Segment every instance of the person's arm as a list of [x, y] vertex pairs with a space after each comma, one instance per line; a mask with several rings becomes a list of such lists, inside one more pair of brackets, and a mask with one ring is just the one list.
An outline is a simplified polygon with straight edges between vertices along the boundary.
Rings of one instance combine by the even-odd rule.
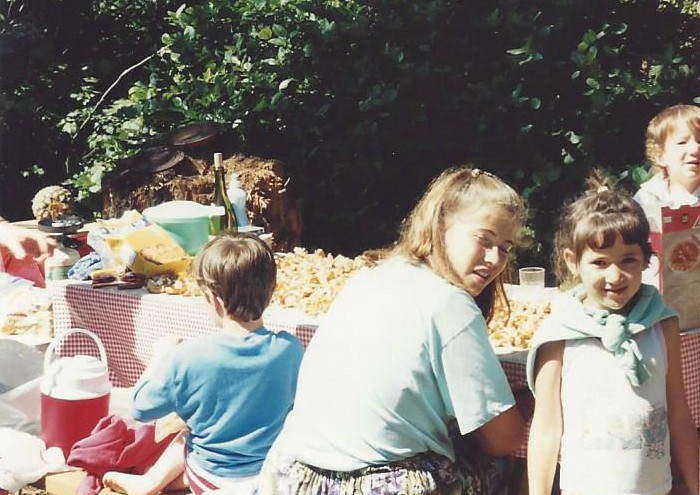
[[670, 436], [671, 454], [674, 463], [680, 471], [690, 494], [697, 495], [699, 487], [699, 450], [698, 435], [687, 402], [685, 393], [681, 367], [680, 334], [677, 318], [670, 318], [661, 322], [667, 349], [667, 391], [668, 423]]
[[563, 427], [561, 404], [561, 374], [563, 359], [564, 341], [545, 343], [538, 351], [535, 364], [535, 408], [528, 439], [527, 465], [529, 488], [529, 494], [534, 495], [551, 495], [552, 487], [557, 465]]
[[131, 413], [134, 419], [141, 421], [148, 421], [160, 418], [175, 411], [174, 383], [177, 365], [180, 360], [176, 348], [180, 339], [175, 336], [168, 336], [160, 339], [155, 343], [152, 357], [142, 375], [132, 389], [132, 398]]
[[183, 338], [172, 335], [159, 338], [154, 344], [151, 358], [138, 381], [146, 381], [151, 379], [157, 371], [161, 368], [168, 357], [172, 352], [176, 346], [182, 342]]
[[40, 231], [16, 226], [0, 217], [0, 244], [6, 247], [15, 258], [22, 259], [29, 257], [34, 258], [37, 262], [41, 262], [50, 256], [53, 252], [56, 245], [56, 241]]
[[465, 315], [466, 324], [463, 332], [459, 333], [442, 348], [440, 368], [444, 374], [443, 398], [448, 407], [448, 414], [456, 419], [459, 434], [471, 438], [478, 448], [491, 456], [506, 456], [512, 454], [521, 444], [524, 433], [524, 422], [515, 402], [512, 391], [502, 367], [488, 339], [485, 323], [478, 308], [474, 306]]
[[505, 456], [510, 455], [520, 446], [523, 439], [524, 431], [524, 422], [518, 408], [514, 406], [489, 421], [475, 431], [477, 440], [481, 449], [486, 453], [492, 456]]

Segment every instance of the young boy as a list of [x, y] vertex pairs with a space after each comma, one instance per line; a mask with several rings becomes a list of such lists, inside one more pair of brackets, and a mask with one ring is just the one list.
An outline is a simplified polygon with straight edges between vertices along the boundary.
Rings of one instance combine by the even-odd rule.
[[633, 198], [644, 208], [652, 230], [660, 228], [660, 207], [665, 206], [676, 208], [683, 205], [700, 205], [700, 107], [693, 105], [676, 105], [664, 109], [651, 120], [646, 130], [646, 154], [651, 163], [655, 175], [641, 186]]
[[256, 479], [266, 454], [277, 436], [292, 405], [303, 348], [298, 338], [284, 332], [272, 333], [262, 325], [262, 313], [270, 302], [276, 280], [276, 266], [273, 253], [265, 243], [253, 235], [219, 236], [206, 244], [193, 263], [194, 273], [220, 332], [185, 341], [168, 349], [161, 347], [158, 351], [165, 359], [152, 361], [133, 391], [133, 418], [142, 421], [154, 420], [175, 412], [187, 425], [187, 434], [180, 436], [145, 474], [106, 473], [102, 480], [107, 487], [132, 495], [152, 495], [164, 489], [190, 488], [194, 494], [225, 488], [227, 495], [250, 494], [255, 489]]

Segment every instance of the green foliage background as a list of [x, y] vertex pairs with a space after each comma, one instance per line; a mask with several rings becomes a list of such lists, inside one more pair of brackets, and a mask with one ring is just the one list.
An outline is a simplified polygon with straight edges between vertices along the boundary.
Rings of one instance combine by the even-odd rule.
[[699, 102], [700, 21], [696, 2], [648, 0], [395, 0], [391, 2], [323, 0], [214, 0], [184, 4], [164, 0], [48, 1], [6, 1], [0, 31], [0, 181], [19, 186], [1, 194], [0, 209], [7, 217], [28, 218], [30, 197], [45, 184], [65, 182], [75, 188], [86, 212], [99, 211], [100, 178], [116, 161], [178, 126], [201, 119], [225, 123], [235, 134], [239, 151], [283, 160], [291, 177], [290, 192], [302, 205], [305, 245], [350, 255], [393, 241], [398, 225], [433, 175], [450, 165], [469, 162], [499, 175], [519, 189], [530, 204], [534, 247], [517, 255], [519, 263], [547, 264], [554, 220], [564, 200], [579, 192], [591, 166], [600, 166], [625, 179], [631, 190], [645, 177], [647, 168], [643, 154], [643, 135], [647, 121], [667, 104]]

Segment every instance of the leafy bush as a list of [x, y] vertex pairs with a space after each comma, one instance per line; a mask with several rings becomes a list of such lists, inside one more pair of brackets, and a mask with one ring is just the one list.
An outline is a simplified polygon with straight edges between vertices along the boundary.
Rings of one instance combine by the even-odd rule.
[[[450, 165], [469, 162], [502, 176], [526, 196], [533, 212], [530, 227], [537, 242], [532, 250], [518, 254], [520, 263], [547, 264], [554, 219], [564, 199], [578, 193], [591, 166], [602, 166], [617, 175], [624, 174], [631, 189], [646, 176], [642, 145], [645, 122], [663, 106], [697, 98], [699, 17], [677, 2], [645, 0], [447, 1], [227, 0], [212, 0], [203, 4], [167, 5], [169, 12], [156, 19], [150, 12], [151, 2], [136, 3], [118, 2], [116, 10], [100, 4], [95, 11], [115, 21], [97, 43], [102, 60], [114, 57], [104, 41], [119, 34], [125, 52], [111, 62], [110, 77], [96, 77], [92, 69], [74, 92], [74, 107], [63, 113], [62, 129], [75, 138], [68, 160], [69, 182], [80, 190], [85, 202], [99, 194], [99, 177], [119, 159], [180, 124], [206, 119], [225, 123], [237, 135], [239, 151], [284, 160], [292, 180], [289, 188], [303, 206], [304, 245], [350, 254], [392, 241], [398, 225], [432, 176]], [[117, 86], [104, 93], [126, 67], [134, 67]]]

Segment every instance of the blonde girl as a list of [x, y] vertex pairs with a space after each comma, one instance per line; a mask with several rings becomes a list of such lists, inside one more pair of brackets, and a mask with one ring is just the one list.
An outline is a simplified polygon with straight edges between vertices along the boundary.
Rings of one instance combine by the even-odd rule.
[[[360, 272], [349, 281], [324, 318], [305, 354], [293, 410], [263, 469], [264, 484], [259, 491], [265, 494], [419, 494], [486, 493], [497, 488], [498, 465], [490, 456], [505, 456], [518, 448], [524, 428], [504, 373], [488, 341], [485, 320], [490, 314], [492, 301], [502, 289], [501, 278], [526, 212], [518, 195], [497, 177], [476, 169], [462, 167], [447, 170], [435, 179], [403, 225], [396, 246], [384, 253], [377, 266]], [[449, 431], [453, 426], [458, 438], [469, 434], [470, 440], [458, 448], [468, 455], [458, 459]]]
[[682, 205], [700, 205], [700, 107], [693, 105], [676, 105], [664, 109], [651, 120], [646, 130], [646, 155], [652, 166], [653, 177], [642, 185], [633, 198], [642, 205], [650, 221], [653, 230], [658, 230], [660, 226], [660, 207], [665, 206], [676, 208]]
[[642, 273], [652, 255], [648, 242], [649, 226], [641, 207], [626, 193], [608, 188], [599, 172], [589, 179], [589, 190], [578, 200], [566, 207], [555, 242], [555, 258], [560, 279], [574, 281], [577, 285], [561, 296], [533, 338], [528, 358], [528, 379], [536, 399], [528, 446], [529, 494], [550, 495], [558, 459], [560, 466], [560, 489], [565, 495], [614, 494], [655, 495], [669, 493], [672, 487], [671, 460], [677, 465], [691, 494], [698, 494], [698, 438], [686, 401], [680, 366], [680, 338], [676, 314], [666, 306], [656, 288], [642, 283]]

